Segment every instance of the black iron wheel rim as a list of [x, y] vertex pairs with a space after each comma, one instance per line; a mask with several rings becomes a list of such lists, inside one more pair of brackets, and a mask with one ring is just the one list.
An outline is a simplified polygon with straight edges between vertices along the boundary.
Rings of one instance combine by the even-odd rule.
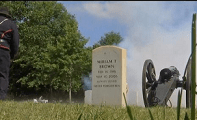
[[151, 87], [156, 80], [156, 74], [154, 65], [152, 61], [152, 60], [149, 59], [144, 62], [144, 63], [142, 75], [142, 86], [143, 98], [145, 107], [149, 107], [150, 106], [149, 103], [148, 99], [148, 95], [150, 91]]

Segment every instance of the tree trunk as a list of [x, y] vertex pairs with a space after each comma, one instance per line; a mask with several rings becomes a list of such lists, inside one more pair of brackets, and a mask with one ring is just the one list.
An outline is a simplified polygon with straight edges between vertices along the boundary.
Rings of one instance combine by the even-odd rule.
[[70, 79], [70, 83], [69, 96], [69, 101], [71, 104], [71, 77]]
[[51, 94], [53, 94], [52, 87], [51, 85], [50, 87], [50, 99], [53, 99], [53, 95]]

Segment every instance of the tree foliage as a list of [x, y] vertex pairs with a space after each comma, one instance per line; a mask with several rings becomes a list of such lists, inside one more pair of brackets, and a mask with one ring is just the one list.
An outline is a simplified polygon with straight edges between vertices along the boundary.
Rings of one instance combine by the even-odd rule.
[[13, 17], [19, 27], [20, 40], [20, 44], [18, 56], [16, 58], [13, 62], [11, 68], [11, 72], [10, 76], [11, 80], [10, 87], [15, 91], [16, 86], [26, 88], [33, 88], [37, 90], [42, 89], [51, 89], [67, 91], [69, 90], [69, 82], [71, 78], [72, 84], [72, 90], [75, 91], [79, 90], [81, 87], [81, 75], [85, 74], [91, 70], [91, 51], [84, 46], [88, 41], [78, 30], [78, 24], [74, 16], [68, 13], [65, 7], [61, 4], [54, 1], [39, 1], [35, 2], [31, 1], [7, 1], [5, 2], [0, 2], [0, 6], [8, 6]]
[[94, 48], [95, 48], [105, 45], [118, 45], [121, 41], [122, 43], [123, 39], [118, 31], [118, 33], [117, 33], [113, 31], [107, 33], [105, 33], [104, 36], [102, 36], [100, 40], [99, 39], [98, 43], [94, 44], [93, 47]]
[[81, 87], [81, 78], [82, 74], [87, 74], [91, 71], [92, 53], [92, 49], [93, 49], [102, 45], [118, 45], [123, 39], [120, 34], [112, 31], [102, 36], [100, 41], [91, 47], [85, 47], [85, 44], [89, 41], [78, 31], [78, 24], [75, 18], [75, 16], [71, 15], [61, 3], [57, 3], [57, 1], [36, 1], [38, 2], [30, 1], [0, 1], [0, 6], [5, 6], [9, 8], [13, 20], [15, 21], [19, 28], [20, 40], [20, 45], [18, 54], [14, 60], [11, 65], [10, 74], [10, 88], [12, 92], [17, 92], [16, 90], [20, 89], [20, 91], [28, 91], [33, 89], [33, 91], [54, 90], [69, 91], [71, 81], [72, 87], [72, 91], [78, 91]]

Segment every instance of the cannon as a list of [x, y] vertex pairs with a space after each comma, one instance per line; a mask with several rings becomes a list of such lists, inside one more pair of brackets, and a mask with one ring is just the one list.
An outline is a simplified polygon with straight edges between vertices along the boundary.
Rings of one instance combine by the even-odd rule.
[[[177, 88], [181, 88], [182, 90], [186, 90], [186, 108], [191, 108], [193, 103], [195, 106], [195, 101], [196, 88], [196, 66], [197, 68], [196, 59], [197, 54], [196, 47], [197, 43], [196, 42], [196, 14], [193, 15], [192, 26], [192, 37], [191, 44], [192, 42], [191, 49], [191, 54], [186, 65], [183, 77], [180, 80], [179, 76], [180, 76], [179, 72], [175, 66], [171, 66], [167, 68], [165, 68], [160, 71], [159, 77], [157, 80], [156, 77], [155, 67], [152, 60], [150, 59], [145, 60], [142, 72], [142, 90], [144, 103], [145, 107], [150, 107], [158, 105], [165, 106], [167, 106], [167, 103], [172, 94], [176, 87]], [[195, 93], [195, 94], [193, 94], [191, 93]]]
[[190, 57], [186, 66], [185, 73], [184, 71], [184, 76], [180, 80], [179, 77], [180, 76], [179, 72], [175, 66], [170, 66], [169, 68], [165, 68], [160, 71], [160, 74], [158, 80], [156, 78], [156, 74], [154, 65], [152, 60], [151, 59], [147, 59], [144, 63], [142, 74], [142, 86], [143, 98], [145, 107], [150, 107], [158, 105], [166, 106], [169, 99], [175, 89], [179, 87], [184, 89], [185, 91], [186, 89], [186, 106], [187, 108], [191, 107], [191, 57]]

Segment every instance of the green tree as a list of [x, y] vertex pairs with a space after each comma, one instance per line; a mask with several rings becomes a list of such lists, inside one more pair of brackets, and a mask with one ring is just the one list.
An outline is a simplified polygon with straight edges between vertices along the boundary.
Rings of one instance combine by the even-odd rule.
[[123, 39], [118, 31], [118, 33], [117, 33], [113, 31], [107, 33], [105, 33], [104, 36], [103, 35], [99, 41], [97, 41], [99, 42], [93, 45], [93, 49], [104, 45], [118, 45], [121, 41], [122, 43]]
[[17, 58], [13, 62], [11, 68], [11, 75], [10, 73], [11, 80], [10, 87], [15, 91], [14, 87], [18, 85], [22, 88], [32, 88], [36, 90], [54, 90], [70, 91], [72, 86], [72, 91], [78, 91], [81, 87], [81, 75], [88, 73], [91, 69], [91, 59], [90, 55], [91, 51], [84, 46], [88, 41], [78, 30], [78, 24], [74, 16], [68, 13], [65, 7], [61, 4], [54, 1], [47, 2], [45, 1], [34, 2], [32, 1], [21, 1], [17, 2], [13, 1], [7, 1], [5, 2], [0, 2], [0, 5], [9, 7], [14, 19], [19, 26], [20, 42], [19, 52]]

